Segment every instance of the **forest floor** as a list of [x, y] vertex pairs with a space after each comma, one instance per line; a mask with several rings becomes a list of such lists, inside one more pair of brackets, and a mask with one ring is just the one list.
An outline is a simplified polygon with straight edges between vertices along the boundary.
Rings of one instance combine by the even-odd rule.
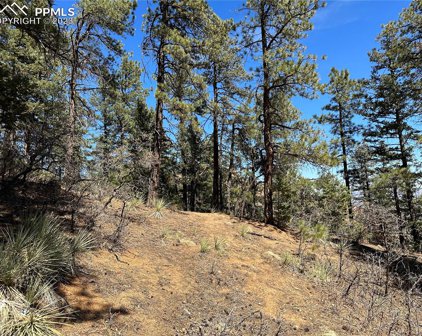
[[[96, 229], [100, 241], [104, 242], [99, 248], [83, 255], [79, 261], [81, 268], [79, 276], [69, 283], [60, 286], [59, 291], [66, 299], [75, 314], [75, 320], [61, 329], [64, 335], [144, 335], [148, 336], [185, 335], [366, 335], [361, 328], [353, 327], [365, 313], [343, 308], [333, 291], [336, 283], [336, 278], [320, 280], [309, 272], [293, 267], [295, 263], [292, 259], [298, 248], [298, 241], [290, 234], [258, 223], [242, 221], [221, 213], [199, 213], [165, 210], [163, 219], [150, 216], [152, 210], [141, 206], [128, 211], [121, 246], [112, 250], [106, 240], [115, 230], [112, 214], [116, 215], [119, 211], [119, 202], [113, 202], [106, 215], [102, 216]], [[338, 258], [332, 246], [326, 245], [310, 255], [311, 262], [322, 255], [335, 263]]]

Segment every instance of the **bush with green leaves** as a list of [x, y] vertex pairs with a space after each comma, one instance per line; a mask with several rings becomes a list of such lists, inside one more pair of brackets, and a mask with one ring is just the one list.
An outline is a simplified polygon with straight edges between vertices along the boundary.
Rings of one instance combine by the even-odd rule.
[[311, 250], [315, 250], [319, 248], [322, 243], [323, 245], [328, 237], [329, 232], [327, 226], [321, 223], [316, 223], [312, 225], [312, 224], [303, 220], [300, 220], [298, 225], [299, 237], [299, 242], [298, 253], [301, 260], [302, 260], [305, 251], [308, 244], [310, 244]]

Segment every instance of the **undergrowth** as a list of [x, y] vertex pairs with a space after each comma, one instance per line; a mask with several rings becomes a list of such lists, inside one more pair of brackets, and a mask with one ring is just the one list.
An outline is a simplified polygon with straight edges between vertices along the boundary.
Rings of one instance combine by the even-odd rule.
[[54, 285], [67, 279], [75, 274], [75, 257], [77, 253], [85, 251], [94, 246], [94, 241], [91, 235], [84, 230], [75, 236], [71, 236], [65, 233], [57, 218], [41, 214], [30, 217], [24, 218], [21, 225], [16, 227], [10, 226], [2, 231], [0, 238], [0, 336], [20, 336], [57, 335], [58, 333], [53, 327], [58, 323], [62, 323], [64, 317], [58, 295], [54, 291]]

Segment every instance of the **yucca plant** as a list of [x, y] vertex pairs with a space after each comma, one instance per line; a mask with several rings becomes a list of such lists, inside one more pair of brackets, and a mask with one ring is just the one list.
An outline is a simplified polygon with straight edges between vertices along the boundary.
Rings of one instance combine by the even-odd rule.
[[281, 256], [282, 264], [288, 267], [290, 267], [294, 269], [299, 269], [300, 267], [301, 261], [299, 257], [294, 255], [289, 252], [284, 252]]
[[202, 239], [200, 242], [200, 251], [201, 253], [205, 253], [209, 252], [210, 248], [210, 244], [208, 240], [206, 239]]
[[63, 324], [66, 317], [57, 307], [47, 306], [34, 308], [25, 298], [22, 293], [12, 288], [4, 288], [0, 290], [0, 335], [5, 336], [46, 336], [61, 335], [56, 329], [57, 325]]
[[32, 217], [23, 218], [22, 225], [15, 227], [9, 227], [0, 233], [0, 336], [43, 336], [60, 335], [54, 327], [63, 322], [66, 317], [61, 310], [60, 298], [53, 290], [54, 284], [74, 274], [76, 254], [94, 247], [94, 239], [88, 232], [82, 231], [72, 237], [63, 231], [57, 218], [40, 214]]
[[95, 248], [95, 239], [90, 232], [86, 231], [80, 231], [77, 235], [71, 238], [70, 243], [71, 250], [72, 254], [76, 254], [78, 253], [85, 252], [94, 248]]
[[163, 210], [167, 208], [168, 204], [162, 199], [160, 198], [156, 198], [158, 199], [154, 199], [152, 203], [153, 209], [151, 216], [158, 219], [164, 217]]
[[242, 238], [246, 238], [247, 236], [251, 231], [250, 227], [247, 225], [242, 225], [240, 229], [240, 234]]
[[29, 284], [22, 290], [26, 300], [30, 305], [32, 307], [50, 306], [60, 307], [57, 300], [58, 297], [56, 293], [54, 292], [52, 284], [48, 282], [44, 282], [41, 278], [35, 278], [30, 280]]
[[334, 274], [334, 270], [332, 264], [328, 261], [316, 261], [311, 270], [311, 275], [318, 279], [319, 281], [324, 282], [328, 282], [330, 281], [333, 274]]
[[216, 251], [220, 252], [224, 252], [227, 245], [226, 239], [218, 237], [214, 237], [214, 247]]
[[6, 241], [3, 245], [2, 251], [6, 258], [16, 262], [16, 269], [9, 267], [11, 262], [1, 263], [0, 267], [5, 267], [0, 271], [6, 271], [8, 275], [8, 283], [1, 279], [3, 283], [20, 287], [26, 284], [33, 276], [48, 279], [58, 279], [66, 277], [72, 274], [74, 268], [71, 247], [69, 239], [64, 233], [59, 224], [56, 218], [42, 215], [26, 218], [21, 226], [17, 228], [8, 228], [5, 232]]
[[94, 238], [88, 233], [83, 231], [74, 237], [70, 237], [63, 231], [57, 218], [51, 216], [41, 215], [25, 218], [19, 227], [9, 227], [3, 231], [3, 241], [0, 246], [0, 284], [7, 286], [14, 287], [24, 291], [39, 280], [41, 283], [56, 282], [64, 279], [74, 274], [75, 264], [74, 257], [77, 252], [84, 251], [94, 246]]

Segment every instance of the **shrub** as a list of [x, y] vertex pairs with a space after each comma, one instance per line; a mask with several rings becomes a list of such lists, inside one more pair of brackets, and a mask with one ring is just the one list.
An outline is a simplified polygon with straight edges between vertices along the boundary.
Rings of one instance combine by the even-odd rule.
[[61, 335], [54, 327], [59, 324], [63, 324], [65, 316], [58, 308], [50, 306], [37, 307], [33, 307], [20, 292], [12, 288], [0, 288], [0, 334], [3, 336], [54, 336]]
[[295, 269], [299, 268], [301, 263], [301, 262], [300, 258], [288, 252], [284, 252], [281, 256], [281, 261], [284, 266], [291, 267]]
[[203, 238], [200, 242], [200, 251], [201, 253], [205, 253], [209, 252], [210, 248], [210, 244], [208, 240], [204, 239]]
[[85, 252], [94, 248], [95, 248], [95, 240], [93, 236], [87, 231], [80, 231], [74, 238], [70, 240], [71, 246], [71, 251], [73, 255], [77, 254], [78, 253]]
[[42, 215], [38, 215], [24, 219], [23, 224], [16, 228], [11, 227], [5, 230], [3, 235], [4, 239], [0, 247], [2, 257], [0, 261], [0, 283], [9, 286], [20, 288], [25, 287], [32, 281], [34, 277], [55, 282], [74, 274], [74, 257], [76, 253], [86, 251], [94, 246], [94, 240], [90, 234], [83, 231], [73, 237], [68, 236], [62, 229], [58, 220], [54, 217]]
[[66, 235], [56, 217], [42, 215], [36, 216], [24, 218], [22, 225], [5, 229], [0, 237], [0, 336], [18, 336], [59, 335], [54, 326], [62, 322], [65, 317], [60, 311], [59, 296], [53, 291], [53, 285], [73, 275], [75, 270], [75, 254], [94, 247], [94, 238], [84, 230], [75, 236]]
[[247, 225], [242, 225], [240, 229], [240, 234], [242, 238], [248, 237], [247, 236], [250, 232], [251, 231], [249, 226]]
[[328, 236], [328, 227], [321, 223], [316, 223], [313, 225], [300, 219], [298, 227], [299, 233], [299, 240], [298, 253], [301, 260], [303, 260], [304, 253], [309, 242], [311, 243], [311, 250], [315, 250], [319, 248], [321, 244], [325, 242]]
[[326, 261], [316, 261], [311, 270], [311, 275], [318, 279], [320, 281], [325, 282], [329, 282], [334, 273], [335, 273], [333, 267], [330, 262]]
[[152, 201], [153, 212], [152, 212], [151, 216], [158, 219], [162, 218], [164, 216], [163, 211], [165, 209], [169, 206], [168, 205], [163, 199], [157, 198]]
[[224, 252], [225, 249], [227, 245], [226, 240], [222, 238], [218, 237], [214, 237], [214, 247], [216, 251], [220, 252]]

